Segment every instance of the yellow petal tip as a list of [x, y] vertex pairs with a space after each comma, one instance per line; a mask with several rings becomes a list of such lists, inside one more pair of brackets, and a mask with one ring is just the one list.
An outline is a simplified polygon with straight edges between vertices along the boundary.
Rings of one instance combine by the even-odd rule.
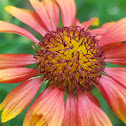
[[97, 18], [96, 17], [94, 21], [93, 21], [91, 25], [94, 26], [99, 26], [99, 19]]
[[10, 120], [11, 119], [3, 118], [1, 116], [1, 123], [4, 123]]
[[16, 117], [17, 115], [17, 114], [9, 112], [9, 110], [4, 109], [1, 115], [1, 122], [4, 123]]
[[1, 123], [4, 123], [8, 121], [5, 121], [5, 120], [1, 118]]
[[1, 122], [4, 123], [10, 120], [7, 119], [7, 117], [6, 119], [4, 115], [2, 115], [1, 118]]
[[5, 9], [7, 12], [14, 6], [6, 6]]

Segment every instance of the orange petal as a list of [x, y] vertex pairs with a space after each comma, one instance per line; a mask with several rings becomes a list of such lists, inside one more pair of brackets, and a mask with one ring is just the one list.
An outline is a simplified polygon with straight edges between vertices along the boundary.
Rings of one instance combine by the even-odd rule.
[[100, 106], [99, 102], [95, 96], [91, 94], [93, 93], [89, 92], [85, 92], [85, 95], [88, 96], [88, 97], [94, 104], [100, 108]]
[[43, 78], [36, 78], [34, 79], [33, 79], [21, 84], [11, 91], [0, 105], [0, 109], [1, 111], [4, 107], [4, 109], [1, 116], [1, 121], [4, 122], [5, 122], [12, 119], [21, 113], [31, 102], [37, 93], [43, 81]]
[[109, 28], [116, 23], [114, 22], [110, 22], [103, 24], [100, 28], [104, 29], [108, 29]]
[[30, 0], [31, 4], [37, 13], [40, 17], [42, 22], [44, 25], [49, 31], [56, 30], [57, 26], [58, 28], [59, 20], [59, 8], [56, 2], [54, 1], [56, 0], [44, 0], [40, 2], [39, 0]]
[[65, 109], [65, 115], [63, 123], [63, 126], [77, 126], [77, 99], [75, 95], [71, 93], [69, 93], [67, 99]]
[[47, 33], [47, 31], [43, 25], [42, 26], [41, 20], [38, 15], [34, 12], [29, 10], [23, 9], [18, 8], [13, 6], [8, 6], [5, 8], [7, 12], [14, 16], [18, 19], [20, 20], [31, 27], [43, 36]]
[[112, 43], [114, 44], [105, 45], [103, 48], [103, 52], [105, 53], [112, 49], [113, 49], [117, 46], [121, 45], [123, 43]]
[[96, 36], [95, 39], [99, 41], [102, 37], [109, 27], [111, 27], [114, 23], [115, 22], [111, 22], [103, 24], [100, 28], [97, 28], [89, 31], [92, 35]]
[[[97, 100], [93, 95], [93, 97], [94, 98], [90, 99], [92, 96], [91, 94], [89, 95], [87, 92], [86, 94], [81, 92], [79, 92], [78, 97], [78, 119], [77, 117], [78, 121], [78, 126], [112, 126], [112, 125], [109, 119], [105, 113], [95, 104], [97, 101]], [[88, 96], [88, 95], [90, 96], [89, 98]], [[96, 101], [95, 103], [93, 102]]]
[[126, 27], [126, 18], [124, 18], [118, 21], [108, 29], [102, 37], [100, 41], [99, 42], [99, 46], [103, 46], [109, 44], [120, 42], [126, 41], [126, 29], [125, 31]]
[[102, 35], [107, 31], [105, 29], [97, 28], [98, 29], [94, 29], [89, 31], [91, 34], [91, 35], [95, 36], [93, 35]]
[[39, 74], [39, 70], [28, 68], [18, 67], [20, 68], [16, 67], [18, 68], [12, 68], [0, 69], [0, 82], [3, 83], [17, 83], [25, 81], [34, 76], [38, 75]]
[[1, 21], [0, 22], [0, 32], [5, 32], [18, 34], [26, 37], [30, 39], [36, 43], [39, 43], [39, 40], [32, 35], [31, 33], [26, 30], [22, 28], [7, 22]]
[[60, 7], [62, 18], [63, 25], [66, 27], [72, 26], [75, 21], [76, 11], [76, 5], [74, 0], [56, 0], [58, 4]]
[[122, 84], [122, 86], [126, 87], [126, 68], [122, 68], [116, 67], [112, 68], [110, 67], [106, 67], [105, 70], [105, 74], [109, 75], [111, 77], [117, 81], [121, 84]]
[[106, 31], [108, 29], [96, 28], [98, 29], [93, 29], [88, 31], [90, 32], [92, 36], [95, 36], [95, 39], [99, 41], [102, 37]]
[[89, 31], [93, 34], [91, 35], [96, 35], [95, 39], [99, 41], [102, 37], [104, 34], [108, 29], [110, 27], [115, 23], [113, 22], [109, 22], [104, 24], [99, 28], [95, 29]]
[[38, 103], [52, 90], [52, 87], [51, 86], [49, 87], [42, 93], [37, 97], [39, 98], [37, 98], [29, 109], [25, 116], [23, 124], [23, 126], [35, 126], [35, 125], [32, 120], [32, 115], [33, 111]]
[[106, 57], [105, 61], [108, 62], [113, 63], [119, 65], [126, 65], [126, 43], [122, 44], [112, 49], [105, 53], [104, 54]]
[[33, 112], [33, 116], [32, 117], [34, 123], [35, 121], [36, 125], [37, 126], [45, 125], [56, 126], [61, 126], [63, 122], [64, 114], [64, 91], [59, 90], [61, 89], [55, 88], [49, 93], [49, 94], [38, 103]]
[[77, 18], [75, 22], [76, 26], [80, 26], [81, 28], [81, 24], [79, 20]]
[[90, 25], [94, 26], [98, 26], [99, 25], [99, 21], [98, 18], [94, 17], [95, 18], [92, 18], [88, 21], [82, 23], [81, 26], [83, 28], [86, 30], [90, 27]]
[[59, 13], [59, 9], [58, 4], [54, 1], [56, 0], [43, 0], [43, 4], [44, 4], [49, 17], [50, 21], [52, 25], [52, 29], [55, 30], [57, 29], [59, 22], [59, 18], [60, 14]]
[[126, 124], [126, 88], [125, 88], [117, 82], [111, 78], [107, 76], [102, 75], [99, 81], [99, 85], [98, 83], [97, 87], [107, 102], [115, 114]]
[[[103, 24], [100, 28], [93, 29], [89, 31], [92, 35], [103, 35], [107, 30], [107, 29], [113, 25], [114, 23], [115, 22], [111, 22]], [[103, 36], [101, 36], [101, 37], [102, 37]]]
[[102, 38], [102, 35], [98, 35], [94, 38], [98, 41]]
[[0, 69], [3, 68], [18, 67], [25, 66], [36, 63], [36, 59], [34, 57], [33, 59], [33, 55], [27, 54], [0, 54]]

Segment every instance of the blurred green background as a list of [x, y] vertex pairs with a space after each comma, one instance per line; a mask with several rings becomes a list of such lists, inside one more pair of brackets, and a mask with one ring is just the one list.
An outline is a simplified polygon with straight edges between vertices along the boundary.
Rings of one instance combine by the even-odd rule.
[[[80, 21], [81, 22], [86, 21], [91, 18], [94, 17], [98, 17], [100, 21], [100, 27], [103, 23], [111, 21], [116, 21], [124, 17], [126, 17], [126, 0], [75, 0], [77, 7], [77, 17]], [[0, 54], [7, 53], [15, 53], [20, 54], [22, 53], [35, 54], [32, 48], [32, 42], [26, 38], [18, 35], [7, 33], [0, 33]], [[11, 17], [4, 9], [5, 6], [13, 5], [18, 7], [28, 9], [32, 9], [31, 4], [30, 6], [29, 0], [0, 0], [0, 20], [4, 20], [5, 21], [10, 22], [19, 26], [23, 27], [27, 29], [32, 33], [40, 40], [41, 40], [41, 36], [39, 35], [33, 30], [26, 25], [21, 22], [13, 17], [11, 19]], [[108, 115], [112, 122], [114, 126], [124, 126], [124, 125], [116, 116], [111, 110], [97, 89], [94, 89], [92, 92], [98, 99], [100, 103], [102, 110]], [[3, 124], [0, 121], [0, 126], [22, 126], [22, 123], [26, 112], [28, 108], [27, 109], [14, 119]], [[0, 84], [0, 103], [2, 102], [5, 97], [13, 88], [17, 86], [17, 84]], [[43, 88], [42, 88], [38, 91], [40, 92], [36, 95], [40, 94], [41, 91], [42, 93]], [[1, 115], [1, 111], [0, 113]]]

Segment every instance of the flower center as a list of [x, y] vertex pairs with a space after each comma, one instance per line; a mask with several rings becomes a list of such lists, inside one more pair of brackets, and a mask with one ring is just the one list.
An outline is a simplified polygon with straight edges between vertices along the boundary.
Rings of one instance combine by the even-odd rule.
[[85, 90], [89, 91], [93, 88], [96, 83], [97, 85], [97, 77], [100, 77], [101, 73], [104, 69], [105, 64], [104, 60], [103, 51], [100, 47], [97, 46], [97, 41], [96, 41], [94, 36], [91, 36], [91, 34], [83, 29], [77, 26], [74, 27], [69, 27], [57, 28], [57, 31], [53, 31], [46, 34], [42, 42], [40, 42], [40, 51], [37, 52], [36, 58], [37, 58], [39, 62], [38, 67], [39, 67], [41, 72], [46, 78], [51, 80], [50, 84], [57, 86], [68, 91], [69, 92], [74, 92], [80, 90], [84, 91]]

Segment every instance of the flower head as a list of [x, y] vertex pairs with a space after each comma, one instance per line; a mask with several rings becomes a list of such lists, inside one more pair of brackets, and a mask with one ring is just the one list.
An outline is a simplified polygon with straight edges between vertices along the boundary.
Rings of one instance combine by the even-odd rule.
[[[0, 20], [0, 32], [9, 32], [19, 34], [28, 38], [36, 43], [39, 48], [37, 51], [33, 45], [36, 55], [24, 54], [0, 54], [0, 82], [5, 83], [16, 83], [23, 82], [12, 91], [11, 91], [0, 105], [0, 110], [4, 109], [0, 121], [5, 122], [15, 117], [23, 111], [32, 101], [44, 81], [49, 80], [47, 87], [38, 97], [29, 109], [24, 119], [23, 126], [41, 126], [45, 125], [58, 126], [101, 126], [99, 125], [108, 126], [112, 126], [111, 122], [105, 113], [100, 108], [99, 102], [91, 92], [95, 87], [99, 90], [115, 114], [126, 124], [126, 80], [125, 76], [126, 72], [126, 68], [114, 68], [106, 67], [107, 62], [113, 63], [119, 65], [126, 65], [126, 50], [125, 43], [120, 43], [126, 41], [126, 18], [120, 20], [116, 22], [107, 23], [96, 29], [90, 29], [90, 25], [96, 26], [100, 23], [97, 18], [93, 18], [86, 22], [80, 23], [76, 18], [76, 6], [74, 0], [45, 0], [41, 1], [37, 0], [30, 0], [30, 2], [36, 12], [21, 9], [11, 6], [5, 8], [9, 13], [28, 25], [42, 35], [43, 39], [40, 41], [28, 31], [15, 25]], [[59, 7], [61, 12], [63, 27], [61, 28], [58, 27], [60, 14]], [[26, 68], [28, 65], [36, 63], [36, 68]], [[68, 94], [67, 99], [65, 103], [64, 96], [65, 91]]]
[[47, 33], [42, 42], [40, 42], [40, 51], [37, 51], [37, 55], [35, 56], [39, 63], [38, 64], [38, 68], [39, 66], [41, 72], [48, 80], [51, 79], [51, 84], [54, 85], [58, 86], [63, 89], [68, 91], [69, 92], [78, 92], [76, 91], [81, 90], [83, 91], [92, 89], [97, 82], [97, 77], [100, 77], [100, 72], [103, 71], [105, 63], [104, 60], [103, 52], [102, 48], [99, 48], [98, 45], [97, 41], [94, 36], [91, 36], [91, 34], [80, 27], [74, 26], [75, 27], [70, 27], [58, 28], [56, 31]]

